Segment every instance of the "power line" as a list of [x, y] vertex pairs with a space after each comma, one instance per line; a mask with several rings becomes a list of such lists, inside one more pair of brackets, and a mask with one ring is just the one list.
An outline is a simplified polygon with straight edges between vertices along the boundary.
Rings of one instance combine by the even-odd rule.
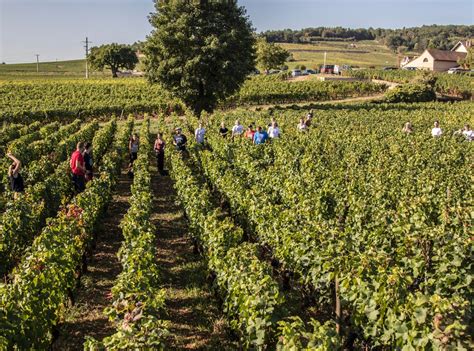
[[37, 73], [39, 73], [39, 57], [40, 55], [39, 54], [35, 54], [35, 55], [37, 59]]
[[86, 40], [81, 43], [85, 43], [84, 49], [85, 48], [86, 66], [86, 79], [90, 78], [89, 77], [88, 61], [89, 49], [89, 44], [93, 43], [89, 41], [87, 36], [86, 39]]

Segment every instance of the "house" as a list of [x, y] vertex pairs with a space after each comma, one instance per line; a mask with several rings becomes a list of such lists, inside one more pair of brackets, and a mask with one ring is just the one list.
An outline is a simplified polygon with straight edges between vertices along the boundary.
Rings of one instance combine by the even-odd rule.
[[468, 55], [464, 52], [454, 51], [449, 51], [434, 49], [426, 49], [421, 55], [409, 62], [402, 67], [407, 68], [414, 68], [422, 70], [428, 70], [440, 72], [447, 71], [451, 68], [458, 67], [459, 65], [458, 61]]
[[474, 43], [474, 40], [470, 39], [472, 40], [460, 41], [455, 45], [451, 51], [459, 52], [463, 53], [467, 53], [470, 47], [472, 47]]
[[404, 67], [406, 65], [416, 57], [405, 56], [400, 62], [400, 67]]

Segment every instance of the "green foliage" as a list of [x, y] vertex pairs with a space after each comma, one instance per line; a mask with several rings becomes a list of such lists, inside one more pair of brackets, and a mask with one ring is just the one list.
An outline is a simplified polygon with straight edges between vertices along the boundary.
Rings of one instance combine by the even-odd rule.
[[224, 99], [235, 92], [255, 66], [254, 39], [250, 22], [245, 15], [245, 9], [238, 6], [236, 1], [176, 1], [156, 1], [156, 13], [152, 15], [150, 21], [155, 29], [148, 39], [145, 52], [147, 56], [146, 67], [148, 80], [153, 83], [159, 83], [182, 100], [198, 115], [204, 110], [211, 111], [216, 107], [218, 101]]
[[[434, 87], [437, 93], [458, 96], [467, 99], [473, 96], [474, 88], [474, 78], [467, 75], [458, 75], [443, 73], [421, 73], [423, 75], [433, 76], [436, 80]], [[357, 70], [345, 71], [343, 74], [362, 79], [380, 79], [400, 83], [410, 83], [419, 78], [420, 72], [404, 70], [395, 70], [389, 71], [370, 69], [365, 69], [361, 70]]]
[[421, 84], [409, 83], [407, 84], [400, 85], [391, 90], [387, 91], [384, 97], [385, 101], [390, 103], [405, 102], [424, 102], [433, 101], [436, 99], [436, 95], [432, 87], [426, 84]]
[[99, 47], [92, 47], [88, 59], [94, 69], [101, 70], [105, 68], [110, 69], [114, 78], [116, 78], [119, 71], [121, 69], [133, 70], [139, 61], [134, 49], [130, 46], [113, 43], [111, 44], [103, 45]]
[[120, 224], [124, 239], [119, 254], [119, 259], [123, 267], [111, 291], [113, 301], [112, 306], [107, 308], [105, 312], [116, 327], [117, 332], [99, 342], [89, 337], [83, 347], [87, 350], [116, 349], [124, 350], [133, 349], [145, 349], [164, 350], [164, 339], [170, 334], [166, 329], [166, 323], [158, 318], [165, 308], [165, 290], [160, 288], [159, 279], [159, 269], [156, 263], [156, 229], [152, 224], [150, 218], [153, 206], [152, 200], [151, 177], [149, 170], [149, 161], [152, 148], [149, 131], [150, 120], [146, 119], [142, 125], [140, 133], [141, 142], [137, 160], [134, 163], [134, 178], [129, 210]]
[[260, 76], [249, 78], [238, 92], [220, 104], [223, 106], [233, 106], [248, 105], [289, 103], [307, 101], [321, 101], [341, 99], [351, 97], [366, 96], [383, 93], [387, 87], [382, 84], [376, 84], [368, 82], [345, 82], [329, 81], [323, 82], [314, 79], [312, 80], [292, 82], [286, 80], [289, 74], [283, 73], [278, 75]]
[[264, 39], [258, 39], [256, 46], [257, 62], [259, 66], [263, 68], [264, 70], [277, 69], [284, 65], [290, 54], [289, 52], [280, 46], [273, 43], [269, 43]]
[[[451, 134], [466, 122], [472, 108], [472, 103], [445, 104], [439, 103], [420, 104], [342, 105], [314, 109], [314, 126], [306, 133], [297, 132], [297, 119], [307, 112], [299, 109], [274, 109], [272, 113], [238, 110], [231, 113], [216, 113], [207, 119], [209, 125], [240, 120], [242, 124], [266, 125], [271, 117], [277, 119], [282, 131], [282, 137], [262, 147], [253, 146], [247, 139], [236, 139], [232, 142], [219, 136], [217, 130], [208, 134], [207, 138], [211, 151], [200, 150], [201, 164], [207, 179], [228, 200], [232, 213], [248, 224], [256, 241], [269, 248], [282, 269], [292, 272], [299, 283], [315, 291], [316, 308], [326, 310], [333, 302], [335, 276], [339, 279], [342, 310], [351, 316], [351, 326], [360, 330], [360, 335], [374, 347], [385, 349], [469, 349], [472, 320], [472, 251], [470, 226], [472, 221], [470, 190], [472, 143], [461, 142]], [[297, 325], [281, 331], [287, 340], [305, 346]], [[443, 138], [432, 140], [430, 129], [434, 118], [440, 119], [444, 131]], [[415, 132], [407, 136], [400, 131], [405, 121], [411, 121]], [[331, 322], [315, 340], [324, 341], [331, 336]]]
[[[46, 222], [46, 219], [55, 215], [63, 201], [71, 196], [73, 191], [70, 176], [68, 157], [78, 141], [92, 140], [95, 147], [95, 154], [96, 162], [99, 162], [112, 141], [116, 128], [116, 123], [113, 119], [97, 133], [98, 126], [97, 122], [91, 122], [76, 133], [72, 133], [79, 128], [80, 124], [76, 122], [62, 128], [57, 136], [48, 140], [48, 144], [44, 146], [49, 154], [54, 149], [58, 150], [58, 143], [64, 146], [68, 151], [62, 154], [58, 153], [53, 157], [46, 156], [47, 160], [43, 163], [43, 158], [32, 162], [25, 171], [25, 178], [29, 181], [25, 192], [18, 200], [7, 203], [6, 210], [0, 221], [0, 274], [4, 274], [18, 262], [26, 249], [31, 243]], [[51, 175], [45, 178], [46, 173]]]
[[257, 255], [257, 248], [256, 244], [242, 243], [243, 235], [242, 229], [237, 227], [230, 219], [220, 220], [218, 210], [213, 208], [210, 191], [198, 183], [190, 168], [185, 165], [180, 155], [173, 152], [171, 156], [172, 174], [178, 195], [187, 215], [195, 240], [202, 246], [207, 259], [210, 271], [215, 272], [216, 279], [215, 284], [224, 300], [224, 309], [230, 320], [231, 327], [240, 335], [241, 341], [246, 349], [263, 350], [267, 348], [272, 335], [276, 328], [275, 319], [283, 301], [282, 295], [280, 295], [277, 282], [271, 277], [271, 267], [266, 263], [261, 261]]
[[80, 117], [83, 119], [102, 115], [123, 114], [152, 112], [161, 113], [179, 112], [183, 110], [183, 103], [176, 99], [172, 99], [169, 93], [159, 86], [149, 86], [143, 79], [97, 80], [48, 80], [44, 79], [13, 82], [0, 82], [0, 121], [27, 123], [31, 121], [47, 121], [56, 119], [62, 122]]
[[310, 323], [313, 331], [307, 331], [304, 322], [298, 317], [293, 317], [278, 323], [279, 327], [280, 335], [277, 346], [277, 351], [317, 351], [338, 350], [342, 347], [341, 339], [336, 332], [335, 324], [332, 322], [327, 322], [323, 324], [313, 319]]
[[474, 69], [474, 48], [472, 45], [470, 48], [469, 46], [468, 52], [465, 58], [459, 61], [459, 64], [465, 68], [466, 69]]
[[50, 347], [52, 339], [52, 329], [60, 320], [70, 292], [74, 289], [82, 257], [92, 238], [92, 234], [103, 215], [107, 205], [111, 199], [113, 186], [120, 170], [121, 158], [113, 148], [103, 158], [103, 170], [85, 191], [78, 196], [62, 211], [55, 218], [51, 219], [34, 241], [23, 258], [21, 263], [13, 272], [13, 281], [7, 285], [0, 285], [0, 293], [2, 297], [0, 301], [0, 328], [2, 336], [1, 343], [8, 349], [45, 349]]
[[461, 38], [470, 38], [474, 37], [474, 26], [470, 25], [426, 25], [419, 27], [415, 27], [396, 29], [374, 28], [360, 28], [356, 29], [337, 27], [327, 27], [307, 28], [299, 30], [293, 30], [289, 29], [281, 30], [270, 30], [260, 34], [270, 42], [303, 43], [328, 40], [331, 41], [344, 41], [377, 40], [382, 42], [396, 53], [398, 47], [402, 46], [420, 51], [430, 47], [446, 50], [450, 50]]

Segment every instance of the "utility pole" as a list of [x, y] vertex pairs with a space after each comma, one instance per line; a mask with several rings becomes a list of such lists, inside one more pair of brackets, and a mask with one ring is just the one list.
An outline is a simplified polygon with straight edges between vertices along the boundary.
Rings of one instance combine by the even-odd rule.
[[35, 55], [37, 59], [37, 73], [39, 73], [39, 56], [41, 55], [37, 54]]
[[85, 50], [86, 62], [86, 79], [90, 78], [89, 77], [88, 61], [89, 49], [89, 44], [91, 43], [88, 39], [88, 37], [86, 37], [86, 40], [82, 43], [85, 43], [85, 47], [84, 45]]

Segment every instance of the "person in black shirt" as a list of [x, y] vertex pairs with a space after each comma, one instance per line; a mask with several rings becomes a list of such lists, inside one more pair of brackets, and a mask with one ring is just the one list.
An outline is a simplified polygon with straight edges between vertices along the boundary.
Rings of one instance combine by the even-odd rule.
[[157, 158], [157, 167], [160, 174], [160, 175], [164, 175], [165, 174], [164, 170], [164, 166], [165, 150], [166, 144], [164, 140], [163, 141], [163, 137], [162, 133], [158, 133], [155, 141], [154, 148], [155, 153]]
[[226, 138], [228, 134], [229, 130], [225, 127], [225, 123], [223, 122], [222, 121], [219, 131], [220, 135], [224, 138]]
[[84, 159], [86, 172], [85, 176], [86, 182], [91, 181], [93, 178], [93, 167], [92, 148], [92, 144], [90, 143], [86, 143], [85, 146]]
[[8, 177], [10, 185], [11, 190], [16, 193], [19, 193], [24, 192], [24, 182], [22, 177], [20, 173], [19, 174], [21, 167], [21, 161], [20, 161], [14, 156], [10, 153], [6, 154], [13, 162], [10, 166], [8, 170]]
[[173, 145], [175, 145], [175, 149], [178, 151], [182, 152], [186, 151], [186, 148], [187, 140], [186, 136], [182, 134], [182, 129], [180, 128], [176, 128], [176, 133], [173, 138]]

